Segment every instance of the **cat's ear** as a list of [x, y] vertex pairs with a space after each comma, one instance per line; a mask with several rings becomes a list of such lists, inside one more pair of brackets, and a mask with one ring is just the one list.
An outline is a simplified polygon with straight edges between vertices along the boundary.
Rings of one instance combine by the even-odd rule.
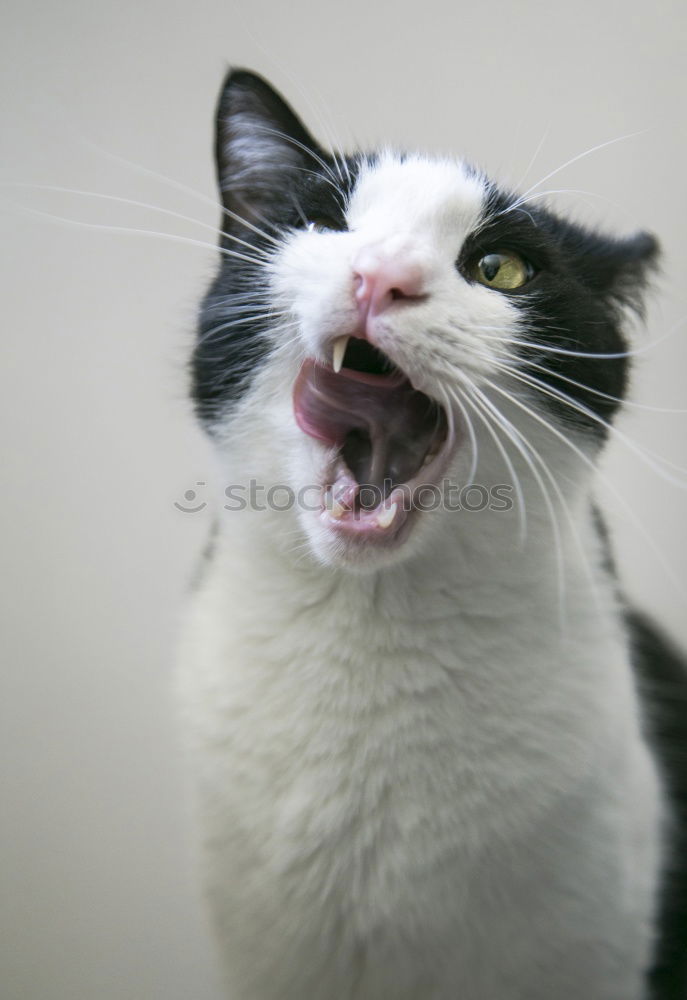
[[255, 225], [260, 225], [283, 201], [290, 182], [296, 179], [298, 171], [315, 167], [317, 157], [323, 156], [318, 146], [291, 108], [269, 84], [256, 74], [243, 70], [231, 70], [225, 79], [218, 102], [216, 117], [216, 160], [219, 189], [225, 209]]
[[606, 237], [596, 233], [586, 233], [575, 249], [587, 284], [596, 291], [611, 298], [621, 305], [630, 307], [638, 312], [642, 312], [644, 293], [650, 278], [657, 268], [660, 251], [659, 243], [652, 234], [641, 231], [631, 236], [623, 238]]

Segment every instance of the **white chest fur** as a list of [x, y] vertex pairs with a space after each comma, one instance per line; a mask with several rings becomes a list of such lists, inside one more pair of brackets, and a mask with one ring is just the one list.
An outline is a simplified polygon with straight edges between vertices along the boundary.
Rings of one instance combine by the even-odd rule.
[[448, 571], [437, 550], [410, 564], [362, 577], [282, 559], [252, 533], [254, 517], [224, 535], [192, 610], [184, 649], [181, 689], [202, 805], [206, 885], [213, 907], [232, 1000], [269, 1000], [273, 998], [435, 1000], [639, 1000], [649, 951], [652, 902], [658, 859], [659, 795], [654, 771], [643, 743], [627, 656], [608, 593], [593, 601], [584, 575], [569, 569], [566, 584], [567, 625], [559, 626], [542, 556], [499, 559], [499, 578], [485, 560]]

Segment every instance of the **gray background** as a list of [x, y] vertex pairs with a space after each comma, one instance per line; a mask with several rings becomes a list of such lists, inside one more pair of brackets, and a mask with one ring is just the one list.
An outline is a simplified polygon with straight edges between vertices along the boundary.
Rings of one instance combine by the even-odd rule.
[[[2, 995], [9, 1000], [209, 1000], [218, 996], [197, 892], [170, 682], [178, 619], [190, 573], [209, 523], [209, 513], [180, 514], [172, 504], [210, 475], [207, 449], [185, 403], [185, 364], [197, 299], [213, 270], [214, 191], [210, 123], [218, 84], [229, 62], [259, 69], [284, 90], [317, 132], [319, 116], [343, 144], [390, 142], [468, 155], [508, 182], [529, 185], [589, 148], [637, 132], [568, 166], [542, 187], [591, 192], [556, 196], [557, 205], [625, 232], [642, 225], [660, 234], [666, 263], [651, 306], [636, 394], [647, 405], [685, 407], [686, 340], [684, 188], [685, 162], [684, 66], [685, 16], [681, 2], [510, 3], [425, 2], [195, 2], [30, 2], [2, 5], [2, 298], [3, 518], [2, 803]], [[619, 444], [608, 455], [608, 474], [635, 514], [618, 509], [613, 522], [628, 590], [685, 641], [685, 494], [653, 473], [631, 449]], [[686, 467], [685, 416], [638, 411], [622, 425], [632, 440]], [[192, 222], [119, 203], [17, 186], [17, 182], [70, 187], [137, 200], [191, 217]], [[188, 242], [110, 232], [111, 225], [176, 234]], [[196, 197], [138, 168], [163, 174], [199, 193]], [[84, 226], [53, 223], [24, 209], [61, 216]], [[651, 343], [683, 321], [678, 331], [654, 347]]]

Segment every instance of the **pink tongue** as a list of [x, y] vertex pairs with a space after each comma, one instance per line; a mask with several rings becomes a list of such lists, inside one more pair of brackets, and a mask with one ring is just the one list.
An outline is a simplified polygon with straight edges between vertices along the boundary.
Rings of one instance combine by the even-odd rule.
[[376, 375], [344, 369], [339, 374], [311, 360], [305, 360], [294, 387], [294, 410], [297, 423], [305, 433], [328, 444], [344, 449], [344, 457], [359, 483], [382, 485], [386, 478], [395, 484], [406, 481], [417, 472], [439, 427], [440, 419], [437, 409], [425, 395], [415, 390], [403, 375]]

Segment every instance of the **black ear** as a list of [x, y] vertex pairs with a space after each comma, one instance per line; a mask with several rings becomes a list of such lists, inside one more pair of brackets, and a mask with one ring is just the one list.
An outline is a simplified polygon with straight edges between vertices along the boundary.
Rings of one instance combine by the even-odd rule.
[[589, 233], [578, 230], [573, 239], [576, 245], [570, 248], [574, 251], [585, 282], [595, 291], [607, 296], [619, 304], [629, 306], [641, 313], [643, 295], [650, 277], [657, 267], [660, 251], [658, 241], [650, 233], [640, 232], [625, 238], [609, 238], [597, 233]]
[[231, 213], [257, 225], [274, 214], [286, 197], [289, 184], [294, 182], [301, 171], [316, 168], [317, 158], [323, 156], [318, 146], [291, 108], [269, 84], [256, 74], [243, 70], [231, 70], [225, 79], [218, 103], [216, 117], [216, 162], [219, 188], [224, 207]]

